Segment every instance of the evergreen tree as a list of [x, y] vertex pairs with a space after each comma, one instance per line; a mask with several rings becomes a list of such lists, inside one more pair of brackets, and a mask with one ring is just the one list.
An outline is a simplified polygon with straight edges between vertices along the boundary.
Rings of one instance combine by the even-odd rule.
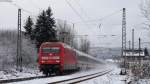
[[37, 47], [38, 49], [42, 42], [43, 43], [44, 42], [56, 40], [56, 32], [54, 28], [55, 26], [55, 21], [53, 17], [51, 16], [53, 15], [51, 10], [50, 7], [45, 11], [43, 10], [42, 12], [38, 17], [35, 27], [34, 32], [34, 37], [36, 41]]
[[30, 16], [29, 16], [26, 21], [24, 28], [25, 28], [25, 35], [27, 35], [31, 37], [33, 26], [33, 22]]
[[53, 15], [52, 11], [50, 7], [48, 7], [48, 9], [46, 11], [47, 19], [47, 23], [49, 31], [51, 31], [50, 34], [51, 32], [51, 36], [52, 40], [56, 40], [56, 30], [53, 28], [56, 27], [54, 18], [51, 16]]

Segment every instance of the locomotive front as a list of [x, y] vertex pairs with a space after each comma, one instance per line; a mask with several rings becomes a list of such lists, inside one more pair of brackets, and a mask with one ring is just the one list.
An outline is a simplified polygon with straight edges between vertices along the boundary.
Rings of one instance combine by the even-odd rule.
[[46, 75], [49, 75], [53, 73], [60, 73], [61, 71], [61, 67], [62, 59], [61, 59], [63, 55], [63, 47], [61, 43], [54, 43], [50, 42], [46, 42], [42, 44], [39, 50], [39, 63], [40, 67], [39, 65], [40, 70]]

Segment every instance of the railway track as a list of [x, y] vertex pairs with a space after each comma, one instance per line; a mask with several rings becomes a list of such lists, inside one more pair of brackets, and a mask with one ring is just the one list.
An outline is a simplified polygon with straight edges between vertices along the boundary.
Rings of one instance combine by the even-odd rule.
[[[113, 70], [105, 70], [107, 71], [103, 71], [91, 74], [82, 76], [69, 79], [58, 81], [52, 82], [47, 84], [72, 84], [81, 82], [91, 79], [95, 78], [99, 76], [101, 76], [108, 73], [112, 71]], [[36, 76], [34, 77], [22, 78], [14, 79], [4, 80], [0, 80], [0, 84], [8, 83], [17, 82], [25, 81], [29, 80], [38, 79], [44, 78], [48, 78], [49, 77], [41, 76]]]
[[113, 70], [108, 70], [99, 72], [93, 74], [87, 75], [82, 76], [69, 79], [59, 81], [48, 83], [49, 84], [74, 84], [82, 82], [95, 78], [106, 74], [112, 71]]
[[[47, 78], [56, 76], [57, 75], [52, 75], [50, 76], [37, 76], [24, 78], [20, 78], [12, 79], [8, 79], [0, 80], [0, 84], [8, 83], [17, 82], [26, 81], [36, 79]], [[63, 74], [66, 75], [68, 74]], [[71, 74], [71, 73], [70, 72], [70, 74]]]

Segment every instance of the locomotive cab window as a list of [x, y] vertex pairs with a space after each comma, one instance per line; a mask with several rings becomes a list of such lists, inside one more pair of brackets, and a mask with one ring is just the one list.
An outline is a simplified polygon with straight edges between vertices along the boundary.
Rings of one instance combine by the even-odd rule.
[[60, 52], [60, 48], [58, 47], [52, 47], [48, 48], [50, 47], [44, 47], [46, 48], [42, 48], [42, 52], [45, 53], [59, 53]]

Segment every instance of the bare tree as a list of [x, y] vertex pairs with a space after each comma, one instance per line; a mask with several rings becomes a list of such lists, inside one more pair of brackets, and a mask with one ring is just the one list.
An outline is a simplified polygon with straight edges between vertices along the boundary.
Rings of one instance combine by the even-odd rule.
[[57, 26], [56, 24], [57, 29], [58, 33], [57, 31], [58, 38], [59, 40], [65, 43], [74, 47], [75, 49], [77, 45], [77, 42], [75, 40], [75, 33], [76, 33], [73, 27], [73, 24], [72, 26], [66, 23], [68, 22], [61, 20], [57, 20]]
[[142, 3], [140, 4], [141, 12], [143, 16], [146, 20], [145, 23], [144, 21], [145, 27], [143, 28], [149, 29], [150, 27], [150, 0], [142, 0]]
[[[16, 45], [17, 41], [16, 43], [17, 39], [16, 41], [17, 37], [17, 31], [11, 30], [0, 30], [0, 70], [12, 70], [10, 69], [15, 68], [16, 62], [16, 51], [17, 49], [16, 50], [17, 43]], [[36, 67], [37, 67], [37, 63], [36, 61], [37, 55], [36, 48], [34, 47], [35, 45], [30, 43], [32, 42], [29, 39], [25, 38], [25, 37], [22, 33], [22, 53], [23, 61], [22, 59], [23, 67], [29, 68]]]
[[[142, 27], [148, 30], [150, 30], [150, 0], [142, 0], [142, 2], [140, 6], [143, 17], [147, 20], [144, 22], [144, 27]], [[142, 79], [143, 78], [145, 77], [149, 78], [150, 76], [149, 72], [150, 74], [150, 62], [149, 61], [147, 62], [143, 64], [142, 64], [140, 68], [142, 76], [141, 74]], [[148, 58], [147, 60], [149, 60]], [[134, 71], [134, 70], [133, 69], [133, 71]]]
[[83, 38], [81, 39], [80, 48], [79, 49], [84, 52], [88, 54], [89, 53], [90, 45], [90, 41], [85, 38]]

